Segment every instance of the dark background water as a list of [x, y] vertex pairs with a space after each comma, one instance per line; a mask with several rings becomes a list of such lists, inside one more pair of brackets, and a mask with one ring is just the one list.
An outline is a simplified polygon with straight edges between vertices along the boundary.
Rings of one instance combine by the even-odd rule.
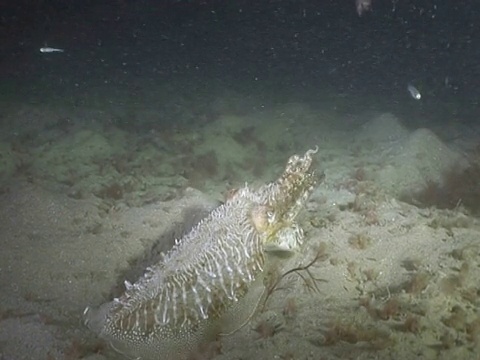
[[[373, 11], [358, 17], [353, 0], [243, 1], [150, 1], [126, 0], [32, 1], [4, 0], [1, 5], [0, 75], [3, 84], [0, 88], [3, 97], [13, 101], [49, 102], [59, 98], [81, 107], [86, 96], [101, 97], [100, 101], [115, 103], [124, 95], [124, 101], [166, 102], [166, 96], [155, 96], [155, 89], [169, 87], [169, 95], [187, 98], [207, 97], [228, 88], [252, 96], [279, 102], [295, 101], [317, 103], [326, 95], [356, 98], [362, 105], [381, 104], [382, 110], [407, 113], [416, 111], [436, 121], [458, 120], [463, 122], [476, 121], [480, 86], [480, 1], [373, 0]], [[412, 101], [406, 89], [410, 82], [422, 91], [422, 102]], [[43, 54], [38, 51], [44, 45], [66, 49], [64, 54]]]

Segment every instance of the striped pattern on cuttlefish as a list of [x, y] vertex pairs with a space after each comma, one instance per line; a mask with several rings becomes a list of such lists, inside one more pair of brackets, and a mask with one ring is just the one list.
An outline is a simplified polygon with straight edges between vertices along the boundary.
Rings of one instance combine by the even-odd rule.
[[174, 245], [160, 262], [147, 269], [144, 275], [134, 284], [126, 283], [126, 291], [122, 296], [95, 309], [87, 307], [83, 313], [86, 325], [120, 352], [134, 358], [180, 360], [186, 359], [203, 344], [210, 342], [220, 334], [233, 333], [248, 322], [266, 295], [264, 280], [268, 273], [268, 249], [295, 251], [303, 242], [303, 231], [294, 221], [316, 185], [318, 178], [312, 170], [312, 157], [316, 150], [309, 150], [302, 156], [295, 155], [290, 158], [280, 178], [255, 190], [246, 185], [237, 191], [222, 205], [215, 209]]

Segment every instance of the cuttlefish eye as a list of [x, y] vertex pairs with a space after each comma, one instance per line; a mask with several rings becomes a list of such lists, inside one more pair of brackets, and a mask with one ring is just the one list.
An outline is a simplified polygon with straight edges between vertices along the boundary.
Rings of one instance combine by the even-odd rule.
[[265, 205], [258, 205], [253, 208], [250, 215], [251, 216], [251, 220], [255, 228], [259, 232], [265, 232], [272, 223], [274, 219], [274, 213], [271, 208]]
[[275, 222], [275, 212], [272, 210], [267, 211], [267, 215], [266, 213], [268, 223], [271, 224]]

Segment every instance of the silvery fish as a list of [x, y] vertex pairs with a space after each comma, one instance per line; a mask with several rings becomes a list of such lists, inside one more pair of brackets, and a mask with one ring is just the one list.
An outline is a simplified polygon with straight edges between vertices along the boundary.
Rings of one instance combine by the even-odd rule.
[[41, 49], [40, 47], [40, 52], [45, 53], [61, 52], [65, 52], [64, 51], [63, 49], [48, 47], [42, 47]]
[[411, 84], [410, 83], [407, 87], [407, 89], [412, 97], [413, 98], [416, 100], [420, 100], [422, 96], [421, 95], [421, 94], [417, 88]]

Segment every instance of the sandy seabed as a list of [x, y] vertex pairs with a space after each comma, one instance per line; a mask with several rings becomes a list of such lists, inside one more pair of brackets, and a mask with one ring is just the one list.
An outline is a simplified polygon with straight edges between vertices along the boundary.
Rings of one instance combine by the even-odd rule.
[[[116, 359], [121, 357], [95, 338], [81, 323], [84, 307], [103, 303], [121, 292], [124, 280], [133, 281], [179, 237], [221, 201], [223, 192], [247, 182], [255, 185], [276, 179], [289, 156], [319, 145], [315, 168], [325, 173], [325, 181], [318, 186], [299, 219], [308, 237], [300, 253], [284, 262], [284, 271], [309, 263], [318, 253], [320, 258], [308, 269], [316, 280], [294, 273], [286, 277], [268, 300], [265, 310], [238, 332], [222, 340], [216, 359], [478, 359], [480, 348], [480, 279], [479, 166], [478, 140], [479, 129], [455, 127], [408, 129], [392, 114], [372, 114], [344, 120], [296, 103], [251, 115], [221, 115], [194, 129], [154, 129], [140, 136], [112, 126], [98, 126], [91, 122], [59, 122], [33, 137], [34, 130], [12, 138], [3, 138], [0, 144], [1, 193], [0, 198], [0, 359]], [[49, 109], [35, 108], [10, 113], [18, 125], [26, 115], [37, 114], [34, 120], [23, 120], [33, 127], [44, 119], [63, 118]], [[93, 110], [69, 118], [98, 118], [103, 115]]]

